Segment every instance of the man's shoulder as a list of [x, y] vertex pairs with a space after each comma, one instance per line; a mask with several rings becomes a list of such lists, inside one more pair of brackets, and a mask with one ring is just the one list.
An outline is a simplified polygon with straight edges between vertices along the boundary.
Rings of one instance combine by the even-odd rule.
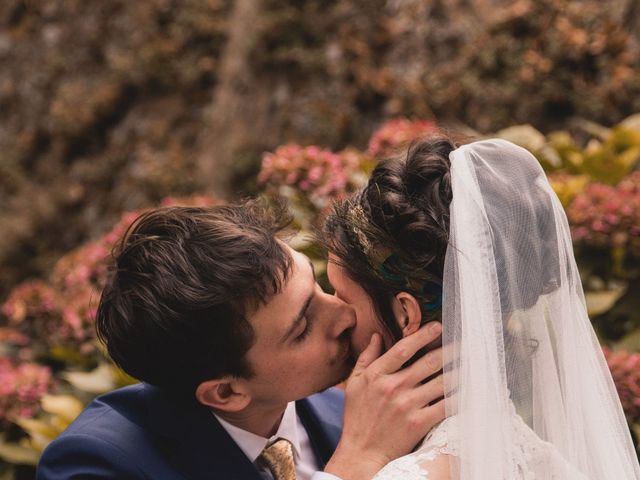
[[144, 385], [136, 385], [117, 390], [99, 397], [92, 401], [67, 429], [50, 444], [44, 452], [38, 467], [38, 479], [47, 479], [70, 478], [74, 475], [89, 476], [99, 471], [105, 474], [99, 478], [120, 478], [125, 475], [131, 478], [141, 476], [138, 460], [149, 457], [150, 434], [145, 427], [144, 403], [141, 397], [144, 396]]
[[142, 384], [137, 384], [112, 391], [93, 400], [68, 428], [63, 432], [59, 438], [72, 435], [89, 435], [96, 434], [108, 441], [111, 435], [120, 442], [122, 441], [122, 429], [132, 432], [137, 429], [144, 429], [145, 412], [144, 397], [146, 387]]

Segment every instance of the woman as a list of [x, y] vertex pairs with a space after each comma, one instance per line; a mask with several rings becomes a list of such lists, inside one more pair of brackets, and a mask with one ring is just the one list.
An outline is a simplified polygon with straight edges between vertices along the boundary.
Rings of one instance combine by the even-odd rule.
[[384, 161], [375, 169], [364, 191], [336, 206], [324, 225], [323, 240], [329, 252], [329, 278], [339, 297], [353, 305], [359, 318], [353, 337], [354, 348], [361, 350], [373, 332], [381, 332], [388, 346], [432, 319], [443, 320], [445, 402], [448, 418], [433, 430], [412, 454], [390, 463], [375, 476], [376, 480], [405, 479], [513, 480], [518, 479], [640, 479], [640, 467], [609, 371], [588, 318], [565, 215], [538, 162], [528, 151], [502, 140], [479, 141], [458, 148], [446, 138], [439, 137], [414, 144], [404, 157]]

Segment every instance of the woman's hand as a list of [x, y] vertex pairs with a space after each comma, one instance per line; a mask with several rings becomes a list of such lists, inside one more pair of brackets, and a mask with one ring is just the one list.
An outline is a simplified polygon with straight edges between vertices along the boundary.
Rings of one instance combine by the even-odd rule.
[[445, 417], [443, 379], [441, 373], [423, 384], [425, 380], [442, 369], [442, 348], [434, 349], [405, 369], [401, 367], [419, 350], [438, 338], [441, 333], [441, 325], [437, 322], [432, 322], [411, 335], [402, 339], [381, 356], [382, 341], [379, 335], [375, 334], [367, 348], [362, 352], [352, 373], [346, 383], [346, 395], [343, 433], [335, 453], [324, 470], [345, 480], [370, 479], [388, 462], [409, 453], [424, 436]]

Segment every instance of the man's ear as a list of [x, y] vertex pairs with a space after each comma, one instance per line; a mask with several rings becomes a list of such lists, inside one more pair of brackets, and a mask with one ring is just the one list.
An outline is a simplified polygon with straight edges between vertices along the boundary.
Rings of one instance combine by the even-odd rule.
[[247, 407], [251, 401], [251, 396], [248, 389], [244, 383], [243, 379], [230, 376], [226, 376], [219, 379], [214, 379], [203, 382], [198, 385], [195, 395], [198, 401], [202, 404], [223, 412], [231, 413], [240, 411]]
[[402, 331], [404, 337], [414, 333], [419, 329], [422, 317], [421, 309], [418, 302], [414, 296], [406, 292], [399, 292], [394, 298], [392, 302], [392, 307], [396, 320]]

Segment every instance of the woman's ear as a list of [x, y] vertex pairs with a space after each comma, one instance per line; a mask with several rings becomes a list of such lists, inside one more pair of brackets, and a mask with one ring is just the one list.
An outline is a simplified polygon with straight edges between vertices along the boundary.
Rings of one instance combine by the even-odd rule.
[[394, 298], [392, 302], [392, 307], [396, 320], [402, 331], [404, 337], [414, 333], [419, 329], [422, 318], [422, 313], [418, 302], [414, 296], [406, 292], [399, 292]]
[[202, 404], [223, 412], [231, 413], [240, 411], [247, 407], [251, 401], [251, 396], [248, 389], [241, 378], [227, 376], [219, 379], [214, 379], [203, 382], [197, 386], [195, 395], [198, 401]]

